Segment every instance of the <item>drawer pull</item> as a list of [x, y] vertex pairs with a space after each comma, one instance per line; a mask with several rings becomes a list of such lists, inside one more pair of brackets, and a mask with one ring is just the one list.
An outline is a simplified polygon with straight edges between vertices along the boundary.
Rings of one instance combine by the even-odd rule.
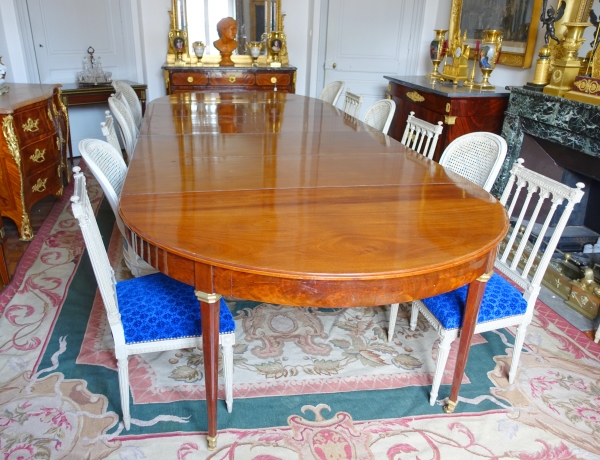
[[277, 82], [277, 78], [276, 77], [272, 77], [270, 81], [271, 81], [271, 83], [275, 84]]
[[37, 163], [41, 163], [45, 161], [45, 157], [46, 149], [40, 150], [41, 149], [36, 149], [34, 154], [31, 155], [30, 158], [33, 161]]
[[410, 99], [415, 102], [421, 102], [425, 101], [425, 98], [415, 91], [411, 92], [406, 93], [406, 96]]
[[39, 119], [34, 121], [30, 117], [27, 121], [27, 123], [23, 125], [23, 130], [27, 132], [35, 132], [39, 130]]
[[193, 77], [191, 76], [190, 75], [187, 79], [188, 82], [191, 83], [193, 82]]
[[40, 177], [37, 182], [32, 188], [32, 192], [43, 192], [46, 190], [46, 186], [47, 178], [42, 180]]
[[232, 76], [229, 76], [229, 82], [234, 83], [236, 81], [236, 77], [234, 75], [230, 75]]

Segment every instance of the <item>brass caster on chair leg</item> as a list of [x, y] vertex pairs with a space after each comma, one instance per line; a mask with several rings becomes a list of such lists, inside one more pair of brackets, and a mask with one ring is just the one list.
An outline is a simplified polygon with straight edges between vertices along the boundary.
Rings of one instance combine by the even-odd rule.
[[208, 450], [215, 450], [217, 446], [217, 442], [218, 434], [213, 437], [212, 437], [208, 435], [206, 437], [208, 446]]
[[454, 412], [457, 402], [454, 402], [450, 400], [449, 399], [447, 403], [443, 408], [444, 412], [449, 414]]

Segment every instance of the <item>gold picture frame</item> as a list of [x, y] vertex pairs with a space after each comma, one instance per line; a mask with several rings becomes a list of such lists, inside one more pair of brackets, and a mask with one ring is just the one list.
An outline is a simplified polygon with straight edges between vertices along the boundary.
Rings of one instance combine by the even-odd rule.
[[[476, 30], [482, 34], [484, 30], [498, 29], [503, 30], [503, 48], [499, 60], [499, 64], [513, 67], [530, 68], [532, 64], [540, 21], [541, 9], [543, 0], [509, 0], [500, 15], [489, 14], [500, 3], [494, 0], [452, 0], [449, 29], [449, 40], [456, 32], [466, 29], [471, 31], [467, 33], [467, 43], [471, 45], [470, 59], [475, 57], [476, 40], [482, 40], [476, 38], [473, 29], [474, 24], [478, 26]], [[515, 16], [530, 17], [528, 26], [523, 22], [515, 29]], [[480, 22], [476, 24], [474, 19], [475, 15]], [[530, 10], [532, 14], [523, 16], [524, 12], [528, 13]], [[511, 6], [513, 13], [511, 18]], [[496, 19], [500, 16], [500, 20]]]

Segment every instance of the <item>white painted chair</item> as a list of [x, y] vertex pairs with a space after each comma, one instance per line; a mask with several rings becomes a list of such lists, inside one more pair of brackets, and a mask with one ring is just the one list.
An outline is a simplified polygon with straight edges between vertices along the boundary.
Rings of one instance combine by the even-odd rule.
[[[82, 232], [104, 304], [114, 343], [117, 361], [123, 422], [126, 429], [130, 429], [128, 356], [136, 354], [202, 347], [202, 328], [199, 303], [192, 286], [185, 284], [159, 273], [124, 281], [116, 282], [87, 193], [85, 178], [78, 167], [74, 167], [75, 189], [71, 199], [73, 214], [78, 221]], [[221, 298], [220, 305], [220, 328], [219, 341], [222, 347], [227, 410], [231, 412], [233, 399], [232, 394], [233, 354], [232, 348], [235, 343], [235, 323], [226, 303]]]
[[344, 88], [345, 84], [343, 81], [334, 81], [329, 84], [324, 88], [319, 97], [320, 100], [327, 102], [335, 106]]
[[456, 139], [448, 145], [440, 157], [439, 164], [482, 187], [489, 192], [494, 184], [498, 175], [507, 153], [507, 143], [501, 136], [487, 132], [474, 132], [462, 136]]
[[[522, 289], [523, 294], [496, 272], [487, 283], [475, 330], [476, 334], [510, 326], [518, 326], [508, 379], [510, 384], [514, 383], [527, 327], [532, 319], [534, 307], [541, 287], [541, 281], [575, 204], [581, 201], [584, 184], [580, 183], [572, 188], [523, 167], [524, 160], [519, 159], [512, 168], [511, 175], [500, 201], [507, 208], [509, 217], [514, 215], [516, 219], [500, 248], [494, 267]], [[430, 395], [430, 405], [435, 403], [451, 344], [459, 335], [467, 292], [467, 285], [454, 291], [419, 301], [413, 301], [410, 324], [412, 331], [416, 328], [419, 311], [440, 335], [440, 341], [436, 368]], [[543, 253], [539, 251], [553, 217], [557, 212], [560, 216]], [[516, 210], [517, 200], [525, 187], [526, 195], [521, 210]], [[390, 319], [388, 341], [392, 340], [396, 317]], [[545, 211], [541, 210], [543, 202], [550, 199], [551, 206]], [[532, 212], [528, 222], [524, 219], [527, 212]], [[566, 201], [562, 212], [557, 207]], [[526, 224], [525, 231], [514, 230], [520, 228]], [[535, 223], [544, 220], [542, 225]]]
[[142, 115], [141, 104], [139, 99], [134, 89], [128, 84], [122, 81], [112, 81], [112, 85], [115, 89], [115, 91], [121, 93], [126, 100], [129, 108], [133, 117], [134, 122], [139, 132], [142, 120]]
[[407, 124], [402, 138], [401, 143], [406, 146], [432, 160], [439, 137], [443, 130], [442, 121], [437, 122], [437, 125], [432, 124], [414, 117], [414, 112], [410, 112], [407, 120]]
[[[114, 126], [114, 120], [109, 110], [105, 111], [105, 121], [100, 122], [101, 130], [107, 142], [118, 152], [122, 152], [122, 151]], [[124, 158], [124, 159], [127, 164], [127, 158]]]
[[351, 92], [347, 91], [346, 90], [343, 111], [347, 114], [353, 117], [358, 119], [360, 112], [361, 107], [363, 100], [363, 95], [357, 95]]
[[118, 124], [121, 135], [121, 138], [124, 144], [128, 160], [131, 161], [133, 154], [137, 138], [137, 130], [128, 108], [120, 99], [120, 95], [111, 95], [108, 100], [109, 108]]
[[155, 269], [143, 260], [135, 251], [134, 246], [127, 244], [125, 227], [118, 213], [119, 201], [121, 192], [127, 172], [127, 168], [121, 155], [108, 143], [100, 140], [92, 139], [85, 139], [79, 142], [79, 149], [82, 157], [101, 186], [115, 216], [117, 225], [123, 237], [123, 253], [126, 264], [135, 277], [156, 273]]
[[396, 106], [393, 100], [389, 99], [383, 99], [374, 103], [367, 111], [363, 118], [363, 122], [382, 132], [383, 134], [387, 134], [395, 112]]

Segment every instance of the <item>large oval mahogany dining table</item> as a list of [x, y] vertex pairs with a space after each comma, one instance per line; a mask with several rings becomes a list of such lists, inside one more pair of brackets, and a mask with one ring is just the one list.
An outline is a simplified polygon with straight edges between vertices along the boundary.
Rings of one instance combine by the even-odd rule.
[[243, 92], [239, 93], [187, 93], [154, 99], [147, 110], [120, 200], [120, 214], [128, 230], [128, 239], [147, 262], [167, 275], [195, 287], [203, 323], [203, 347], [206, 385], [209, 449], [217, 447], [217, 388], [219, 299], [222, 295], [301, 307], [354, 307], [382, 305], [433, 296], [470, 284], [450, 399], [444, 410], [451, 412], [456, 404], [480, 303], [498, 246], [510, 225], [502, 204], [484, 190], [319, 99], [274, 92]]

